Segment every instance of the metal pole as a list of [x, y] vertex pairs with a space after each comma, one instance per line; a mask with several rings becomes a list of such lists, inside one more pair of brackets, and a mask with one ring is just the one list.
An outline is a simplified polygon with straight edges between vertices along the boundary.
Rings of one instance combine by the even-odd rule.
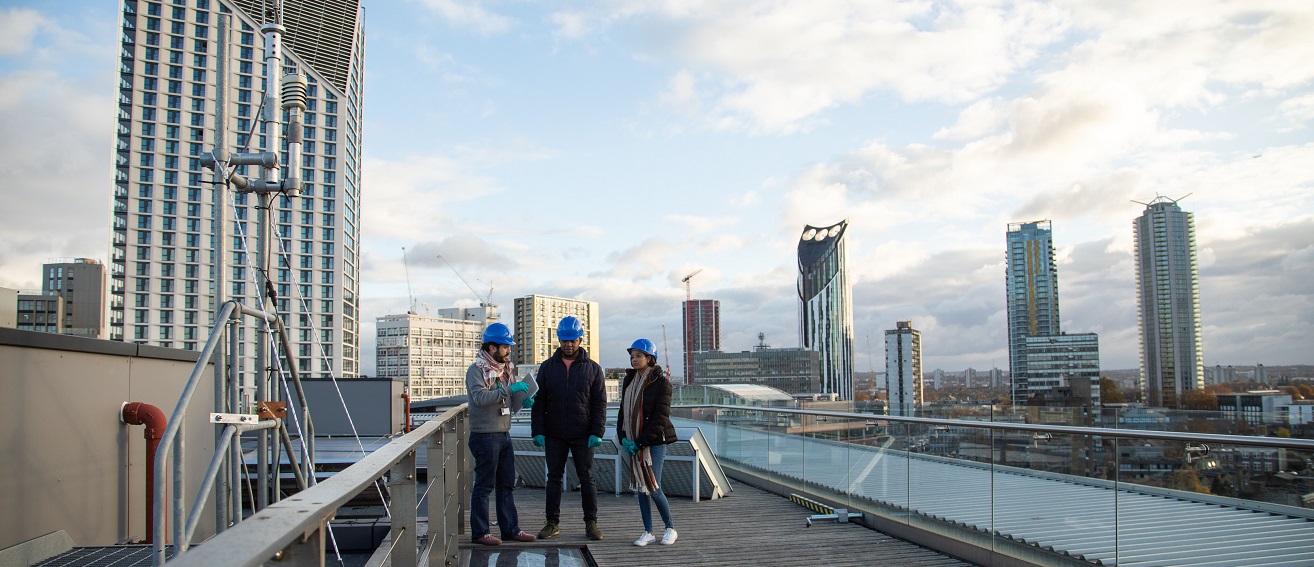
[[[270, 454], [275, 441], [267, 431], [262, 431], [257, 434], [258, 458], [257, 462], [258, 494], [256, 511], [261, 510], [268, 506], [270, 499]], [[254, 344], [256, 360], [255, 376], [257, 389], [256, 398], [257, 403], [271, 400], [271, 386], [269, 382], [269, 374], [266, 370], [267, 365], [265, 335], [268, 323], [262, 320], [257, 323]], [[258, 298], [263, 292], [259, 287], [264, 283], [264, 279], [259, 273], [266, 268], [265, 243], [268, 218], [267, 212], [270, 199], [269, 195], [264, 193], [255, 194], [259, 219], [256, 244], [255, 284], [257, 288], [254, 292]], [[277, 470], [278, 465], [275, 461], [272, 465]], [[259, 309], [264, 310], [265, 305], [261, 304]]]
[[[229, 165], [217, 163], [214, 170], [212, 190], [212, 216], [215, 234], [214, 250], [215, 288], [214, 293], [215, 305], [222, 305], [224, 301], [224, 283], [226, 247], [226, 211], [224, 204]], [[226, 75], [231, 14], [219, 14], [217, 20], [218, 26], [216, 68], [216, 111], [214, 127], [214, 147], [226, 150], [227, 143], [226, 112]], [[217, 480], [216, 495], [216, 532], [223, 532], [227, 527], [233, 512], [229, 507], [233, 461], [226, 458]], [[229, 398], [227, 391], [234, 386], [225, 382], [224, 364], [227, 360], [224, 343], [220, 340], [213, 358], [215, 405], [217, 412], [224, 413], [236, 411], [235, 407], [226, 406]], [[216, 428], [216, 453], [226, 450], [226, 433], [220, 428]], [[229, 326], [224, 325], [225, 332], [229, 332]]]

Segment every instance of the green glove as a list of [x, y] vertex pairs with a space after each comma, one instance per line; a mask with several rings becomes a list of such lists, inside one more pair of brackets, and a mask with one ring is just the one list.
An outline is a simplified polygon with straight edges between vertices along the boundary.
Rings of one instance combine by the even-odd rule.
[[545, 447], [545, 437], [542, 435], [535, 435], [532, 440], [534, 446], [539, 447]]
[[590, 435], [588, 439], [588, 448], [594, 448], [600, 446], [601, 440], [598, 436]]
[[514, 394], [520, 392], [527, 392], [529, 388], [527, 384], [523, 382], [515, 382], [508, 387], [509, 391]]
[[528, 409], [532, 407], [535, 402], [535, 398], [531, 397], [525, 399], [522, 403], [522, 408]]
[[623, 449], [632, 455], [637, 454], [638, 448], [634, 441], [627, 439], [622, 440], [622, 445]]

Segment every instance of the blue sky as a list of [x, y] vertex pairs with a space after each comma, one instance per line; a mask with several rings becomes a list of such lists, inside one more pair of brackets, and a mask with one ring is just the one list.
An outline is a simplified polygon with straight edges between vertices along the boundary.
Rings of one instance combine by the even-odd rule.
[[[772, 346], [798, 346], [794, 244], [803, 226], [848, 219], [858, 371], [880, 364], [884, 330], [909, 318], [922, 331], [926, 369], [1007, 368], [1003, 247], [1008, 222], [1050, 219], [1054, 225], [1063, 329], [1100, 334], [1103, 367], [1132, 368], [1138, 364], [1131, 221], [1156, 194], [1177, 198], [1196, 215], [1206, 365], [1310, 363], [1314, 332], [1314, 107], [1314, 6], [1304, 0], [1224, 2], [675, 1], [477, 2], [454, 0], [366, 0], [367, 55], [363, 197], [363, 370], [373, 372], [373, 319], [408, 306], [402, 248], [409, 250], [412, 293], [432, 309], [478, 302], [437, 256], [440, 252], [508, 314], [514, 298], [533, 293], [585, 298], [601, 303], [604, 365], [624, 365], [623, 348], [639, 336], [668, 340], [670, 357], [679, 357], [681, 277], [695, 270], [693, 296], [721, 300], [725, 350], [748, 350], [762, 331]], [[0, 173], [6, 205], [0, 212], [0, 287], [37, 288], [39, 264], [51, 257], [108, 257], [117, 4], [113, 1], [1, 1], [0, 9]]]

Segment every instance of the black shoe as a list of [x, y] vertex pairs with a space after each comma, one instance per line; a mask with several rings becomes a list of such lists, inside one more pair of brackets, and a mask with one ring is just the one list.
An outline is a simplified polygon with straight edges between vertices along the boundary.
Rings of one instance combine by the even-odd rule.
[[596, 521], [588, 521], [586, 524], [586, 535], [591, 540], [603, 540], [603, 535]]
[[559, 528], [557, 522], [547, 522], [543, 529], [537, 534], [537, 539], [548, 539], [556, 536], [560, 534]]

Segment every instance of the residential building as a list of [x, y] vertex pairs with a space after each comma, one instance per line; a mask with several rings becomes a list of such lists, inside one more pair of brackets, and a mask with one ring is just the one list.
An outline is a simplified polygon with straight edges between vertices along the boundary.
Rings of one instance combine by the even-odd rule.
[[[274, 14], [273, 4], [255, 0], [169, 2], [123, 0], [118, 32], [120, 39], [110, 264], [109, 335], [110, 339], [196, 351], [208, 337], [221, 301], [236, 300], [258, 306], [269, 288], [291, 338], [292, 360], [304, 377], [357, 376], [359, 369], [361, 147], [364, 46], [363, 13], [359, 0], [285, 0], [280, 3], [282, 71], [296, 70], [306, 81], [298, 196], [273, 197], [268, 209], [261, 208], [261, 197], [233, 190], [213, 191], [214, 174], [202, 168], [201, 158], [218, 146], [234, 152], [281, 151], [265, 133], [260, 117], [265, 84], [263, 27]], [[262, 213], [270, 220], [268, 289], [259, 281], [254, 238]], [[215, 274], [215, 206], [223, 212], [223, 271]], [[258, 338], [254, 328], [239, 328], [240, 350], [253, 351]], [[255, 361], [247, 360], [240, 369], [245, 383], [254, 383]], [[261, 176], [255, 166], [239, 166], [236, 173], [252, 178]], [[230, 32], [221, 38], [221, 22]], [[222, 112], [224, 128], [215, 128]]]
[[886, 379], [890, 415], [915, 416], [923, 403], [923, 382], [921, 358], [921, 336], [919, 331], [913, 328], [910, 321], [897, 321], [895, 329], [885, 331]]
[[518, 365], [532, 366], [535, 373], [539, 364], [554, 354], [559, 347], [556, 332], [559, 321], [566, 316], [574, 316], [580, 320], [584, 327], [581, 346], [586, 349], [593, 360], [602, 364], [603, 353], [599, 352], [600, 339], [599, 306], [597, 302], [535, 294], [515, 299], [511, 324], [517, 344], [511, 348], [514, 359]]
[[684, 384], [693, 384], [696, 380], [696, 375], [692, 373], [693, 354], [721, 350], [720, 303], [716, 300], [700, 299], [702, 300], [689, 300], [683, 303], [682, 313], [684, 340]]
[[693, 375], [697, 377], [697, 385], [754, 384], [764, 386], [792, 394], [811, 394], [819, 392], [821, 387], [820, 361], [819, 352], [800, 348], [774, 348], [759, 346], [753, 350], [734, 353], [715, 351], [695, 353], [693, 359]]
[[[1025, 338], [1026, 364], [1024, 370], [1029, 379], [1028, 399], [1038, 396], [1049, 400], [1048, 405], [1058, 405], [1100, 407], [1100, 368], [1098, 335], [1094, 333], [1062, 333], [1054, 335]], [[1066, 389], [1065, 394], [1056, 396], [1048, 395], [1049, 390]], [[1066, 396], [1075, 401], [1071, 404], [1053, 403], [1057, 400], [1062, 401]], [[1078, 384], [1090, 391], [1078, 391]]]
[[1000, 369], [992, 367], [989, 373], [989, 388], [1000, 388], [1003, 384], [1003, 373]]
[[[405, 380], [409, 394], [414, 401], [466, 394], [465, 376], [469, 365], [474, 362], [482, 343], [482, 334], [486, 325], [483, 320], [472, 320], [425, 316], [409, 313], [378, 317], [376, 321], [376, 377]], [[523, 374], [527, 369], [518, 368]]]
[[98, 259], [74, 258], [43, 264], [42, 291], [44, 295], [58, 295], [64, 299], [64, 309], [61, 333], [100, 339], [108, 338], [108, 327], [106, 323], [106, 297], [108, 277], [105, 267]]
[[968, 367], [964, 372], [964, 387], [971, 388], [975, 385], [978, 386], [981, 384], [976, 384], [978, 372], [974, 368]]
[[1152, 406], [1174, 408], [1180, 407], [1181, 396], [1188, 390], [1204, 388], [1204, 372], [1198, 272], [1193, 214], [1181, 210], [1176, 200], [1159, 197], [1147, 205], [1143, 214], [1134, 221], [1139, 313], [1141, 370], [1147, 403]]
[[63, 326], [65, 309], [65, 300], [57, 295], [31, 294], [18, 294], [17, 299], [17, 329], [23, 330], [62, 334], [64, 330]]
[[1231, 419], [1242, 419], [1247, 423], [1254, 425], [1265, 424], [1284, 424], [1291, 423], [1289, 416], [1293, 400], [1291, 395], [1277, 390], [1257, 390], [1241, 393], [1225, 393], [1215, 394], [1218, 401], [1218, 410]]
[[1027, 354], [1025, 349], [1027, 337], [1058, 335], [1060, 322], [1057, 273], [1053, 247], [1051, 222], [1047, 220], [1008, 224], [1006, 262], [1006, 297], [1009, 344], [1010, 372], [1012, 384], [1012, 401], [1014, 405], [1022, 405], [1027, 397], [1034, 393], [1026, 373]]
[[853, 319], [851, 301], [851, 285], [847, 273], [847, 260], [845, 240], [846, 220], [828, 227], [804, 226], [798, 246], [798, 290], [800, 302], [800, 335], [802, 347], [819, 352], [821, 367], [821, 386], [819, 394], [834, 394], [843, 400], [851, 400], [853, 396]]

